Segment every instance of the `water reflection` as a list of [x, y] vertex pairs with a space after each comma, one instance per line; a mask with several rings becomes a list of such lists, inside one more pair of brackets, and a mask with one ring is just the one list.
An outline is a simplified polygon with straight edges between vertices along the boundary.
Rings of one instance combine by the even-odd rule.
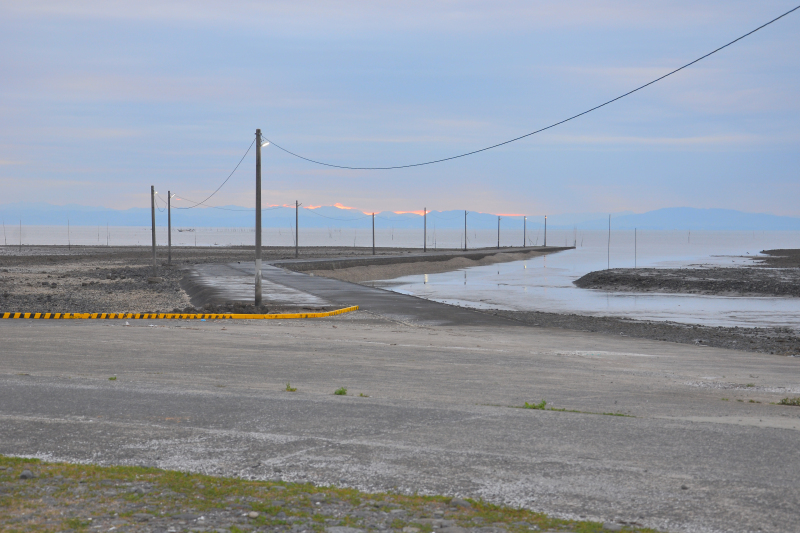
[[[395, 291], [461, 306], [515, 310], [526, 310], [695, 323], [717, 326], [786, 326], [800, 328], [800, 298], [710, 296], [648, 293], [624, 293], [579, 289], [571, 282], [589, 271], [605, 268], [609, 251], [612, 258], [628, 252], [619, 245], [608, 250], [605, 246], [589, 246], [544, 257], [503, 264], [468, 268], [461, 271], [407, 277], [375, 283]], [[800, 235], [777, 232], [762, 234], [761, 238], [744, 243], [739, 233], [715, 232], [712, 236], [695, 231], [690, 240], [686, 232], [681, 232], [672, 242], [652, 243], [642, 242], [642, 232], [638, 232], [636, 261], [639, 267], [655, 267], [674, 268], [706, 266], [732, 266], [751, 262], [746, 255], [755, 256], [761, 249], [783, 247], [799, 247]]]

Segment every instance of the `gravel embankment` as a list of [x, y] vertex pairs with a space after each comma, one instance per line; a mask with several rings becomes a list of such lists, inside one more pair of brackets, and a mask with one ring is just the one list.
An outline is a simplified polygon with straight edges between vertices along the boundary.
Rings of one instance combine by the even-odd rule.
[[7, 531], [111, 531], [144, 532], [214, 531], [221, 533], [261, 532], [314, 533], [433, 533], [525, 533], [535, 531], [583, 532], [598, 531], [652, 531], [629, 523], [609, 522], [605, 524], [560, 520], [526, 510], [505, 508], [451, 497], [361, 493], [355, 490], [276, 481], [250, 481], [136, 467], [106, 467], [50, 463], [0, 456], [0, 529]]

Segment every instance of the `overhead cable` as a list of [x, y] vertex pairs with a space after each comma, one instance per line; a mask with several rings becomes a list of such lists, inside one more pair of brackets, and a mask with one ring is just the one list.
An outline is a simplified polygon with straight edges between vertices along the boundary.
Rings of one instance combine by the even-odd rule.
[[453, 156], [424, 162], [392, 166], [364, 167], [337, 165], [316, 160], [303, 156], [282, 147], [270, 139], [266, 139], [277, 148], [288, 154], [300, 159], [319, 165], [341, 169], [358, 170], [390, 170], [424, 166], [452, 160], [476, 154], [506, 145], [550, 129], [592, 112], [619, 100], [658, 82], [726, 48], [775, 22], [800, 9], [799, 5], [749, 32], [706, 54], [647, 83], [592, 108], [550, 125], [520, 136], [482, 148]]

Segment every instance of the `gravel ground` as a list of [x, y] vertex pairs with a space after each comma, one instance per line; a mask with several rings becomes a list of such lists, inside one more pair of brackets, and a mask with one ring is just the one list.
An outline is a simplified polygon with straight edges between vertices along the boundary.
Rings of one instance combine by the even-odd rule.
[[233, 478], [222, 478], [136, 467], [106, 467], [45, 463], [33, 460], [0, 456], [0, 524], [4, 531], [113, 531], [170, 533], [181, 531], [214, 531], [222, 533], [258, 532], [317, 533], [360, 533], [371, 532], [404, 533], [521, 533], [533, 531], [588, 532], [611, 531], [655, 531], [650, 529], [637, 528], [637, 524], [580, 522], [552, 519], [542, 514], [519, 509], [511, 509], [449, 497], [426, 497], [391, 494], [367, 494], [351, 489], [319, 488], [311, 484], [275, 482], [251, 482]]
[[[169, 267], [164, 260], [164, 251], [159, 249], [158, 282], [152, 283], [152, 257], [150, 250], [144, 247], [76, 247], [43, 246], [39, 247], [23, 247], [21, 252], [15, 247], [0, 247], [0, 312], [161, 312], [194, 311], [188, 296], [180, 285], [184, 275], [183, 268], [195, 264], [252, 261], [254, 252], [247, 248], [173, 248], [173, 264]], [[371, 255], [371, 248], [350, 248], [318, 247], [301, 249], [300, 258]], [[264, 248], [263, 256], [264, 261], [294, 258], [294, 248]], [[255, 312], [255, 309], [227, 306], [205, 307], [205, 312]], [[409, 251], [404, 249], [382, 250], [381, 255], [403, 254]], [[279, 312], [290, 308], [272, 306], [257, 311]]]
[[641, 321], [609, 317], [600, 317], [527, 311], [510, 311], [496, 310], [486, 312], [524, 322], [535, 326], [560, 328], [571, 330], [594, 332], [610, 335], [632, 337], [704, 346], [800, 357], [800, 335], [790, 328], [746, 328], [714, 327], [684, 324], [672, 322]]

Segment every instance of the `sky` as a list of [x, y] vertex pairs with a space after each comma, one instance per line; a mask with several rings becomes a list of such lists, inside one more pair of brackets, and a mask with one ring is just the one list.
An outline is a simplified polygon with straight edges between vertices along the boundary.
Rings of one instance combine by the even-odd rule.
[[[798, 0], [726, 1], [509, 0], [501, 2], [410, 0], [402, 2], [297, 0], [275, 1], [30, 0], [0, 3], [0, 203], [27, 202], [71, 203], [116, 208], [149, 207], [149, 185], [198, 201], [209, 195], [226, 179], [252, 142], [257, 127], [274, 143], [307, 157], [345, 166], [386, 166], [411, 164], [474, 150], [536, 130], [616, 97], [714, 49], [793, 8]], [[800, 216], [800, 10], [698, 64], [622, 100], [566, 124], [497, 149], [441, 164], [390, 171], [361, 171], [326, 168], [293, 157], [269, 145], [263, 152], [263, 204], [346, 205], [369, 212], [465, 209], [492, 213], [539, 214], [642, 211], [681, 206]], [[255, 161], [253, 149], [209, 205], [254, 205]]]

